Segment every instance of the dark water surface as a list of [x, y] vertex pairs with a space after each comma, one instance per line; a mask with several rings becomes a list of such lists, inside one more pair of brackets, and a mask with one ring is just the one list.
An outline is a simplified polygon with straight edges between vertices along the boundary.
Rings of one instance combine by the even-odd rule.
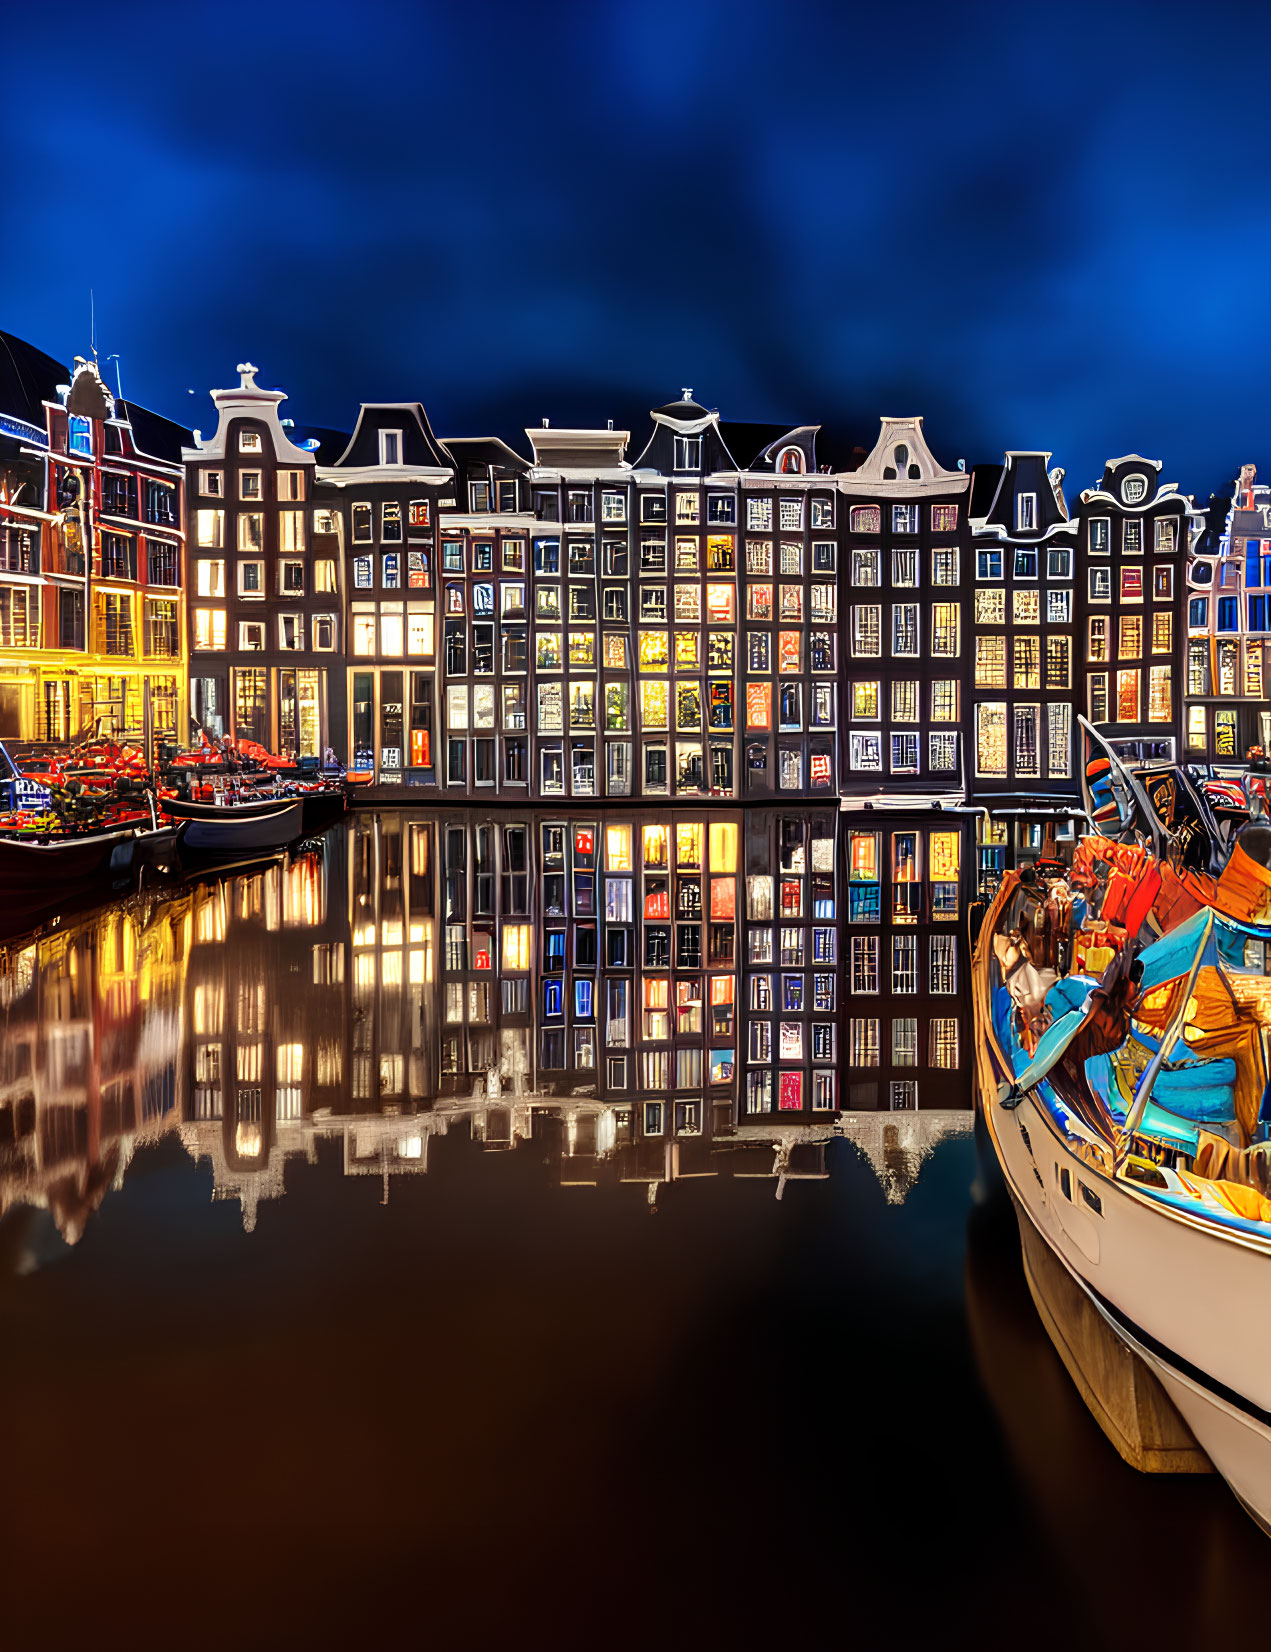
[[[269, 1061], [221, 1086], [241, 1116], [216, 1116], [206, 1043], [210, 975], [198, 972], [199, 944], [222, 947], [198, 897], [178, 891], [73, 925], [6, 957], [0, 1227], [0, 1646], [1101, 1647], [1251, 1644], [1264, 1636], [1271, 1549], [1215, 1478], [1143, 1478], [1121, 1463], [1085, 1412], [1028, 1301], [1012, 1215], [957, 1122], [885, 1117], [795, 1133], [781, 1182], [774, 1131], [656, 1146], [610, 1138], [584, 1104], [531, 1111], [442, 1095], [385, 1100], [385, 1008], [346, 1001], [353, 1056], [375, 1020], [376, 1096], [325, 1109], [285, 1046], [316, 1043], [336, 1010], [297, 969], [282, 926], [226, 981], [242, 1049], [258, 1009], [241, 982], [259, 975], [266, 1005], [317, 1002], [322, 1014], [300, 1034], [264, 1016]], [[269, 1067], [259, 1116], [239, 1099]], [[241, 878], [225, 899], [251, 907]]]

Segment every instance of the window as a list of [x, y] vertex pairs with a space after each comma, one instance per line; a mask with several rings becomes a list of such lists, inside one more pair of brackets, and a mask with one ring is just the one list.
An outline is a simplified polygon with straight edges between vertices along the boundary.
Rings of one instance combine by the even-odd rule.
[[1068, 689], [1071, 685], [1071, 666], [1070, 662], [1071, 640], [1068, 636], [1060, 634], [1051, 634], [1046, 637], [1046, 678], [1045, 685], [1047, 689]]
[[916, 994], [918, 990], [917, 959], [917, 936], [910, 934], [892, 934], [891, 989], [894, 994], [903, 995]]
[[1016, 705], [1013, 712], [1015, 773], [1017, 778], [1040, 778], [1039, 724], [1039, 708], [1035, 705]]
[[1172, 719], [1171, 667], [1167, 665], [1150, 666], [1149, 673], [1148, 708], [1148, 721], [1169, 723]]
[[241, 429], [239, 437], [239, 451], [245, 453], [258, 453], [262, 451], [262, 442], [261, 435], [257, 432]]
[[700, 436], [675, 436], [674, 441], [674, 470], [679, 471], [698, 471], [701, 467], [702, 441]]
[[1006, 733], [1006, 702], [981, 702], [976, 705], [976, 773], [984, 777], [1003, 778], [1007, 775]]
[[1177, 518], [1157, 519], [1154, 525], [1154, 549], [1157, 554], [1173, 553], [1177, 548], [1178, 524]]
[[876, 549], [853, 549], [852, 553], [851, 574], [852, 584], [859, 587], [876, 588], [880, 586], [880, 551]]
[[1145, 497], [1147, 490], [1147, 480], [1142, 474], [1131, 474], [1124, 479], [1121, 486], [1121, 497], [1128, 504], [1140, 503]]
[[1021, 493], [1016, 495], [1016, 530], [1027, 532], [1036, 531], [1037, 523], [1037, 496], [1032, 493]]
[[1142, 652], [1142, 615], [1128, 616], [1124, 615], [1119, 618], [1119, 634], [1118, 657], [1122, 659], [1139, 659]]
[[1088, 681], [1089, 719], [1096, 724], [1102, 724], [1108, 720], [1108, 673], [1092, 673]]
[[912, 680], [894, 680], [891, 686], [891, 716], [893, 721], [902, 722], [917, 722], [919, 717], [918, 702], [919, 684]]
[[746, 523], [748, 530], [762, 532], [771, 531], [773, 524], [772, 500], [768, 498], [749, 498], [746, 502], [747, 519]]
[[960, 652], [960, 609], [956, 603], [934, 603], [931, 612], [931, 656], [937, 658], [956, 658]]
[[779, 528], [783, 531], [800, 530], [803, 525], [803, 499], [799, 496], [782, 495], [779, 499], [779, 514], [778, 518]]
[[958, 508], [957, 504], [933, 504], [931, 508], [931, 526], [933, 533], [955, 532], [957, 527]]
[[736, 521], [736, 500], [731, 494], [709, 494], [707, 501], [707, 521], [709, 525], [734, 525]]
[[1122, 542], [1123, 553], [1129, 555], [1141, 555], [1143, 547], [1142, 542], [1142, 520], [1128, 520], [1123, 523]]
[[147, 598], [145, 606], [146, 630], [146, 652], [153, 657], [172, 658], [179, 654], [179, 634], [176, 601]]
[[1067, 703], [1053, 702], [1046, 707], [1048, 752], [1048, 772], [1051, 778], [1071, 778], [1071, 708]]
[[238, 564], [238, 591], [240, 596], [252, 598], [264, 596], [264, 561], [254, 560], [250, 561], [240, 560]]
[[1047, 550], [1047, 578], [1055, 580], [1070, 580], [1072, 576], [1072, 552], [1070, 548], [1062, 547], [1053, 547]]
[[199, 473], [199, 491], [203, 496], [214, 497], [223, 497], [223, 471], [203, 469]]
[[936, 549], [932, 550], [932, 584], [936, 586], [956, 586], [959, 581], [959, 555], [957, 547]]
[[1004, 577], [1003, 570], [1003, 552], [999, 549], [981, 550], [977, 552], [977, 572], [976, 576], [978, 580], [1000, 580]]
[[881, 657], [881, 607], [877, 605], [855, 605], [852, 611], [852, 652], [855, 657]]
[[225, 594], [225, 564], [223, 560], [199, 560], [196, 564], [196, 594], [201, 597], [223, 598]]
[[196, 515], [196, 534], [197, 544], [203, 548], [222, 548], [224, 541], [224, 511], [217, 509], [199, 509]]
[[1172, 601], [1174, 589], [1174, 567], [1169, 564], [1157, 565], [1153, 570], [1153, 595], [1155, 601]]
[[854, 771], [869, 772], [881, 772], [882, 767], [881, 746], [881, 736], [876, 733], [865, 733], [853, 731], [850, 737], [849, 767]]
[[1116, 674], [1117, 696], [1117, 721], [1127, 723], [1137, 723], [1139, 718], [1140, 673], [1137, 669], [1119, 670]]
[[977, 625], [1004, 625], [1006, 621], [1006, 593], [1004, 589], [984, 588], [976, 588], [974, 599], [975, 605], [975, 621]]
[[898, 603], [892, 605], [892, 653], [894, 657], [916, 657], [919, 652], [918, 621], [918, 606], [914, 603]]
[[892, 533], [897, 534], [917, 534], [919, 530], [919, 506], [915, 504], [893, 504], [892, 509]]
[[876, 535], [881, 532], [881, 506], [874, 504], [852, 506], [849, 515], [849, 526], [852, 533], [872, 534]]
[[1120, 599], [1125, 602], [1141, 602], [1143, 598], [1143, 571], [1141, 567], [1122, 566], [1120, 578]]
[[1038, 625], [1040, 621], [1040, 600], [1039, 593], [1036, 589], [1026, 590], [1016, 589], [1013, 593], [1013, 620], [1015, 625]]
[[1088, 530], [1088, 544], [1090, 555], [1108, 555], [1110, 548], [1110, 517], [1095, 517], [1090, 519]]
[[222, 651], [226, 648], [226, 616], [223, 609], [196, 608], [194, 616], [195, 622], [194, 646], [198, 649]]
[[958, 1033], [958, 1020], [952, 1017], [933, 1017], [929, 1026], [928, 1064], [933, 1068], [957, 1069], [959, 1062]]
[[1006, 688], [1006, 638], [999, 635], [978, 635], [975, 640], [975, 687]]
[[876, 995], [879, 991], [879, 937], [875, 935], [858, 935], [851, 936], [851, 960], [850, 983], [852, 993], [860, 995]]
[[266, 625], [264, 621], [241, 621], [239, 625], [239, 649], [246, 652], [264, 651], [266, 644]]
[[958, 768], [958, 738], [956, 734], [932, 732], [928, 735], [929, 769], [934, 773], [956, 773]]
[[812, 529], [826, 529], [834, 527], [834, 502], [832, 497], [812, 497], [810, 504], [811, 519], [810, 524]]
[[919, 565], [918, 560], [919, 552], [914, 546], [892, 549], [891, 561], [893, 586], [902, 587], [916, 587], [918, 583]]
[[929, 972], [928, 991], [934, 995], [949, 995], [957, 992], [957, 941], [954, 935], [937, 935], [931, 935], [929, 943]]
[[931, 715], [933, 721], [957, 722], [959, 718], [959, 684], [957, 679], [938, 679], [932, 682], [932, 704]]
[[1093, 567], [1088, 570], [1089, 588], [1089, 597], [1092, 602], [1111, 602], [1111, 570], [1106, 567]]
[[1047, 591], [1047, 622], [1053, 624], [1067, 624], [1071, 623], [1072, 601], [1072, 590], [1052, 590]]
[[1016, 636], [1013, 642], [1014, 688], [1033, 690], [1040, 688], [1040, 639], [1035, 636]]

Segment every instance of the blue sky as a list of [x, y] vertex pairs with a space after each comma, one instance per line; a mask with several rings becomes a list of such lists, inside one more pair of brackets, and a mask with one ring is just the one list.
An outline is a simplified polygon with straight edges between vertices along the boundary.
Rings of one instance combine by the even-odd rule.
[[298, 421], [350, 427], [359, 400], [422, 398], [443, 434], [514, 433], [527, 422], [634, 421], [686, 385], [728, 418], [823, 423], [842, 440], [872, 443], [877, 414], [923, 412], [934, 449], [948, 463], [999, 458], [1005, 446], [1051, 448], [1073, 492], [1096, 481], [1104, 457], [1134, 450], [1165, 460], [1165, 477], [1204, 494], [1263, 452], [1271, 350], [1271, 130], [1259, 91], [1271, 15], [1224, 4], [1031, 6], [718, 3], [404, 4], [67, 4], [6, 16], [3, 180], [9, 250], [0, 286], [0, 324], [64, 359], [87, 348], [90, 286], [95, 293], [99, 352], [121, 354], [125, 392], [194, 426], [212, 423], [206, 392], [250, 356]]

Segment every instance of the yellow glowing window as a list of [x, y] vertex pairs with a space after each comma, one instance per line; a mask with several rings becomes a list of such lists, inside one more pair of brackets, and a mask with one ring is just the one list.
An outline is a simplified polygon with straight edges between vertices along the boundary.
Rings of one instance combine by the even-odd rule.
[[879, 684], [877, 681], [858, 681], [853, 683], [853, 716], [863, 719], [878, 719]]
[[701, 823], [676, 823], [676, 862], [679, 869], [701, 869], [703, 830]]
[[699, 662], [698, 631], [676, 631], [674, 635], [675, 651], [675, 661], [677, 669], [696, 668]]
[[663, 630], [641, 630], [638, 635], [638, 655], [639, 665], [642, 670], [667, 670], [669, 661], [669, 651], [668, 634]]
[[708, 622], [712, 624], [732, 624], [735, 619], [735, 589], [731, 584], [719, 583], [708, 583], [706, 590], [707, 616]]
[[667, 682], [640, 681], [641, 726], [646, 729], [666, 729], [668, 722], [669, 690]]
[[604, 663], [607, 668], [627, 669], [627, 636], [620, 634], [607, 634], [604, 639]]
[[852, 832], [850, 836], [849, 851], [849, 877], [851, 881], [873, 882], [878, 880], [879, 845], [877, 833]]
[[280, 1084], [294, 1084], [302, 1082], [304, 1045], [299, 1043], [277, 1045], [276, 1052], [277, 1080]]
[[570, 631], [568, 638], [569, 664], [574, 665], [591, 666], [594, 662], [594, 634], [589, 632], [576, 632]]
[[960, 875], [960, 835], [955, 832], [931, 832], [929, 836], [930, 878], [935, 882], [957, 882]]
[[735, 1000], [735, 978], [730, 974], [710, 977], [710, 1001], [712, 1005], [721, 1005], [732, 1004]]
[[529, 969], [530, 949], [530, 926], [523, 924], [505, 924], [503, 928], [503, 944], [502, 963], [505, 970], [525, 971]]
[[664, 825], [646, 825], [643, 829], [643, 859], [645, 868], [669, 868], [669, 828]]
[[734, 822], [711, 822], [709, 829], [709, 843], [710, 863], [713, 870], [719, 872], [731, 872], [736, 870], [738, 849], [738, 825]]
[[975, 620], [977, 624], [992, 625], [1004, 625], [1006, 616], [1005, 609], [1005, 591], [1001, 589], [992, 589], [978, 588], [975, 593]]
[[628, 825], [611, 825], [606, 828], [606, 857], [608, 869], [612, 871], [632, 871], [632, 828]]

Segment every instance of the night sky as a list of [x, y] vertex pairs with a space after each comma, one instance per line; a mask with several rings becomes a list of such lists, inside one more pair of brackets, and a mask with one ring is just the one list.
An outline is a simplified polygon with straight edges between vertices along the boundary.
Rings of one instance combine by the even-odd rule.
[[1204, 495], [1251, 458], [1271, 470], [1263, 409], [1271, 376], [1271, 126], [1262, 92], [1271, 12], [1226, 5], [881, 5], [629, 0], [623, 4], [228, 4], [69, 4], [8, 10], [4, 19], [3, 196], [6, 233], [0, 324], [64, 360], [89, 348], [89, 287], [95, 292], [99, 355], [120, 354], [125, 393], [193, 426], [214, 423], [206, 388], [234, 382], [233, 365], [249, 356], [298, 422], [351, 428], [359, 400], [422, 398], [440, 434], [516, 434], [526, 423], [617, 422], [643, 441], [646, 411], [687, 387], [729, 419], [823, 423], [832, 458], [874, 438], [877, 415], [920, 413], [943, 462], [997, 460], [1005, 447], [1046, 447], [1066, 469], [1069, 497], [1098, 478], [1105, 457], [1135, 450], [1165, 460], [1165, 478]]

